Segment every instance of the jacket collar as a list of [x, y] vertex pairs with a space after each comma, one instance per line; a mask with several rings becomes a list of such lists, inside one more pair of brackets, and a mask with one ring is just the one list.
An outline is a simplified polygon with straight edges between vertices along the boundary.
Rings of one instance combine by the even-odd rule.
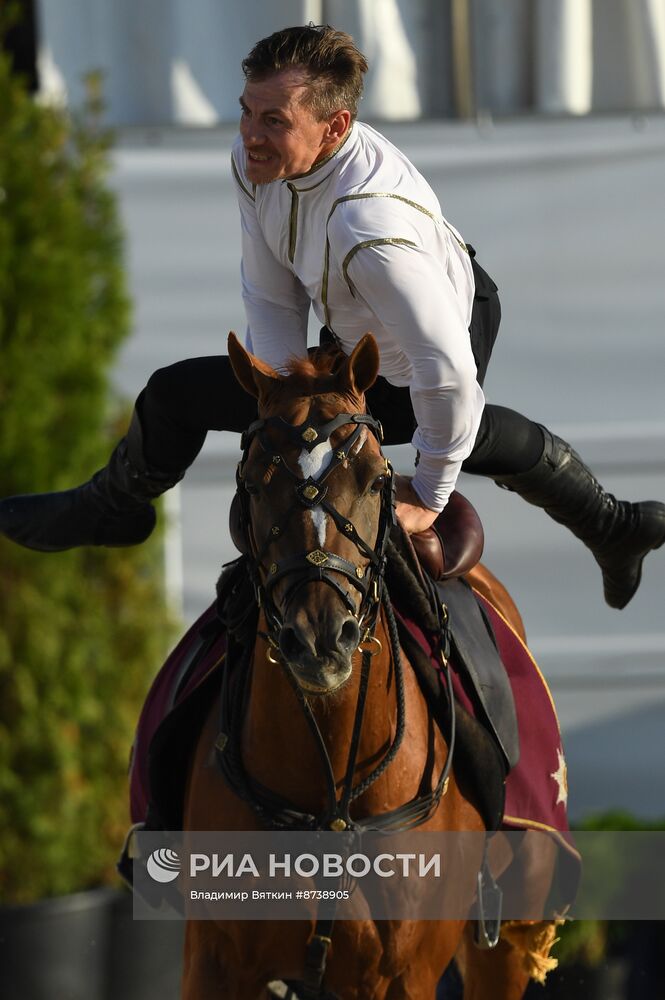
[[[356, 122], [354, 122], [342, 142], [323, 159], [317, 163], [305, 173], [292, 178], [285, 179], [281, 182], [293, 185], [300, 193], [317, 187], [332, 174], [351, 152], [357, 143], [358, 139], [358, 131]], [[310, 178], [314, 178], [317, 183], [301, 186], [301, 182], [307, 182]]]

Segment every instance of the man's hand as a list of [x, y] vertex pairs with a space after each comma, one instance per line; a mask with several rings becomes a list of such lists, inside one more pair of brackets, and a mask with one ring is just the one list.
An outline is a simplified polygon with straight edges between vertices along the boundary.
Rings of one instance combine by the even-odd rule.
[[395, 491], [396, 495], [396, 515], [404, 529], [411, 535], [425, 530], [431, 526], [440, 513], [425, 507], [412, 486], [410, 477], [396, 475]]

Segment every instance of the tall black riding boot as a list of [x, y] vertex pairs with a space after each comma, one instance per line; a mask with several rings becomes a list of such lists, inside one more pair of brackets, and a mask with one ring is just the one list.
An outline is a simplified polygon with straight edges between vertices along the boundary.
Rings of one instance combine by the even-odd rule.
[[517, 493], [528, 502], [542, 508], [556, 521], [569, 528], [592, 552], [602, 571], [605, 599], [611, 607], [621, 609], [627, 605], [639, 586], [644, 558], [649, 552], [658, 548], [665, 542], [665, 504], [654, 501], [635, 503], [620, 501], [605, 490], [569, 444], [542, 427], [545, 443], [541, 459], [530, 470], [518, 474], [493, 477], [498, 485]]
[[126, 437], [122, 439], [111, 454], [108, 464], [83, 485], [66, 491], [10, 497], [0, 501], [0, 532], [10, 539], [28, 548], [44, 551], [59, 551], [83, 545], [128, 546], [143, 542], [154, 529], [156, 514], [150, 501], [176, 484], [183, 475], [163, 474], [147, 465], [143, 455], [142, 432], [139, 414], [135, 408]]

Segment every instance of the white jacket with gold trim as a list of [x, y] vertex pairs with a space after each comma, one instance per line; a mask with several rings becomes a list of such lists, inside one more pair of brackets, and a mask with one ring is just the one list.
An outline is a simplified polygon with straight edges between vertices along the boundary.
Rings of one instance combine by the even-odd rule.
[[412, 484], [427, 508], [442, 510], [455, 484], [462, 461], [472, 451], [484, 404], [468, 335], [475, 284], [470, 259], [460, 235], [444, 220], [435, 193], [406, 157], [382, 135], [368, 125], [356, 121], [345, 143], [335, 154], [301, 178], [253, 186], [245, 175], [245, 153], [239, 136], [232, 153], [242, 225], [242, 291], [248, 322], [248, 347], [278, 370], [288, 357], [306, 354], [308, 313], [311, 306], [320, 322], [330, 327], [348, 354], [367, 331], [373, 332], [381, 354], [381, 373], [392, 385], [409, 386], [417, 427], [412, 443], [421, 454]]

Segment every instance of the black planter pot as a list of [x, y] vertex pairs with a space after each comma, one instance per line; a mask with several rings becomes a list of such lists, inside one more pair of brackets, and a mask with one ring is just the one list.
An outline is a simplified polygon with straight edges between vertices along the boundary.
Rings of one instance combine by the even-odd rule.
[[560, 967], [548, 974], [544, 990], [539, 988], [536, 995], [544, 997], [548, 1000], [595, 1000], [604, 1000], [603, 988], [604, 970], [583, 965], [573, 964]]
[[118, 891], [108, 888], [92, 890], [40, 901], [32, 905], [0, 907], [0, 995], [5, 1000], [106, 1000], [107, 956], [112, 906]]
[[128, 891], [119, 891], [113, 906], [108, 955], [108, 978], [106, 1000], [179, 1000], [185, 922], [181, 920], [133, 920], [133, 895]]

